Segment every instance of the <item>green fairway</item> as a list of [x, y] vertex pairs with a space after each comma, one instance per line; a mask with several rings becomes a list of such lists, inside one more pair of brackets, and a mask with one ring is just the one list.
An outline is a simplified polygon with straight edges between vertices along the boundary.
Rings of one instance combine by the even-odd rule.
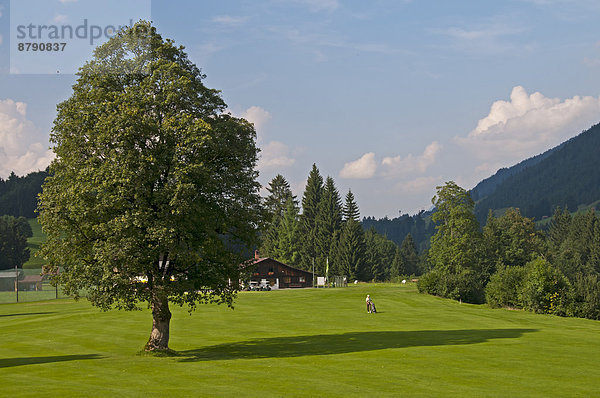
[[[102, 313], [84, 301], [60, 300], [31, 303], [0, 305], [2, 340], [0, 344], [0, 376], [3, 396], [219, 396], [500, 396], [592, 396], [600, 390], [600, 323], [596, 321], [562, 318], [462, 304], [417, 293], [414, 285], [408, 286], [382, 284], [353, 286], [345, 289], [315, 289], [241, 293], [233, 311], [221, 306], [202, 306], [190, 316], [184, 309], [173, 308], [170, 345], [181, 356], [164, 358], [136, 355], [147, 339], [152, 319], [148, 310], [131, 313], [114, 311]], [[363, 299], [369, 293], [380, 313], [367, 315]]]

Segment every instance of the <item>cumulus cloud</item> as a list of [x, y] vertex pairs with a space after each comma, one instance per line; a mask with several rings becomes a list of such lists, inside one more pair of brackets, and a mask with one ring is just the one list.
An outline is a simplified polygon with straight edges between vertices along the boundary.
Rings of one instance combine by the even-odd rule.
[[339, 174], [341, 178], [352, 179], [366, 179], [370, 178], [374, 176], [377, 168], [377, 163], [375, 159], [375, 154], [372, 152], [365, 154], [357, 160], [346, 163], [342, 169]]
[[19, 175], [23, 175], [30, 172], [45, 169], [54, 157], [53, 152], [45, 147], [38, 139], [40, 134], [38, 129], [31, 121], [27, 119], [27, 105], [22, 102], [16, 102], [11, 99], [0, 100], [0, 176], [6, 177], [12, 171]]
[[266, 125], [272, 117], [270, 113], [262, 108], [258, 106], [252, 106], [246, 110], [239, 116], [245, 119], [254, 124], [255, 128], [260, 140], [264, 134], [264, 129]]
[[426, 171], [428, 167], [435, 163], [436, 157], [442, 147], [436, 140], [426, 147], [423, 153], [417, 156], [410, 154], [404, 157], [400, 156], [390, 157], [385, 157], [382, 162], [382, 166], [384, 166], [384, 174], [389, 175], [406, 175], [418, 172], [422, 173]]
[[408, 154], [404, 157], [400, 155], [393, 157], [384, 157], [379, 165], [374, 152], [365, 153], [360, 159], [346, 163], [340, 173], [340, 177], [350, 179], [368, 179], [376, 176], [393, 177], [404, 177], [424, 173], [429, 167], [435, 163], [437, 155], [443, 147], [436, 141], [434, 141], [426, 147], [423, 153], [419, 155]]
[[419, 177], [412, 180], [398, 184], [398, 186], [404, 193], [413, 194], [418, 194], [427, 192], [432, 191], [435, 186], [441, 181], [441, 177], [427, 176]]
[[522, 86], [515, 86], [512, 91], [509, 101], [499, 100], [492, 104], [489, 114], [478, 122], [476, 128], [465, 137], [455, 137], [455, 142], [473, 153], [475, 157], [488, 163], [507, 165], [540, 153], [557, 145], [600, 121], [600, 98], [576, 96], [562, 101], [557, 98], [549, 98], [538, 92], [529, 95]]
[[290, 156], [290, 150], [288, 146], [278, 141], [270, 141], [269, 143], [262, 147], [258, 164], [258, 169], [262, 171], [289, 167], [295, 163], [295, 159]]

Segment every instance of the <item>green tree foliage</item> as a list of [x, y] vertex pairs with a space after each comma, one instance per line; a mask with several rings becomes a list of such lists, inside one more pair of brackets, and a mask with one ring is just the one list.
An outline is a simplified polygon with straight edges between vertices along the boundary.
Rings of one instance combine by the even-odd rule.
[[360, 212], [357, 204], [354, 197], [353, 193], [349, 190], [345, 198], [345, 203], [342, 211], [343, 217], [343, 221], [347, 221], [351, 219], [358, 222], [360, 218]]
[[302, 200], [302, 213], [300, 217], [300, 223], [302, 243], [302, 256], [301, 265], [302, 269], [311, 270], [319, 252], [318, 243], [319, 232], [317, 222], [317, 217], [319, 206], [323, 192], [323, 179], [315, 163], [312, 168], [309, 174], [304, 194]]
[[295, 204], [297, 204], [296, 198], [292, 192], [289, 183], [281, 174], [277, 174], [270, 182], [267, 190], [269, 193], [264, 202], [265, 209], [267, 213], [266, 216], [266, 221], [270, 222], [275, 218], [282, 218], [286, 210], [288, 200], [292, 199]]
[[459, 300], [476, 303], [483, 302], [486, 277], [482, 271], [481, 262], [481, 252], [482, 238], [478, 223], [473, 212], [474, 202], [466, 191], [451, 181], [442, 186], [437, 187], [437, 194], [432, 200], [436, 210], [432, 217], [433, 221], [437, 223], [437, 233], [433, 236], [429, 255], [429, 259], [434, 269], [432, 276], [426, 278], [428, 285], [421, 284], [420, 290], [426, 292], [425, 287], [432, 283], [430, 279], [435, 278], [437, 285], [433, 291], [438, 295]]
[[29, 260], [30, 252], [27, 246], [27, 238], [33, 236], [31, 228], [28, 222], [24, 217], [16, 217], [5, 215], [0, 218], [0, 270], [9, 269], [14, 269], [15, 267], [22, 268], [23, 264]]
[[261, 239], [260, 253], [277, 259], [281, 251], [279, 247], [280, 241], [281, 225], [289, 201], [291, 200], [293, 205], [297, 207], [297, 202], [295, 197], [292, 193], [290, 186], [286, 179], [280, 173], [272, 179], [267, 188], [269, 195], [265, 198], [264, 203], [265, 212], [264, 219], [264, 224], [262, 227], [263, 232]]
[[0, 214], [5, 215], [10, 215], [17, 217], [33, 218], [36, 216], [35, 211], [37, 207], [37, 197], [41, 191], [42, 183], [48, 174], [47, 170], [43, 171], [34, 172], [22, 177], [16, 176], [14, 172], [5, 180], [0, 177]]
[[346, 201], [343, 208], [344, 220], [338, 245], [336, 259], [339, 263], [339, 268], [343, 274], [348, 275], [350, 279], [367, 281], [371, 279], [371, 273], [366, 261], [366, 247], [365, 243], [364, 232], [361, 225], [358, 221], [359, 209], [350, 190], [346, 196]]
[[522, 266], [544, 253], [544, 244], [542, 234], [535, 230], [535, 225], [532, 219], [523, 217], [518, 209], [510, 208], [500, 218], [494, 218], [490, 210], [487, 222], [483, 230], [483, 237], [485, 254], [484, 263], [486, 266], [485, 273], [489, 275], [493, 274], [497, 266], [502, 265], [509, 266]]
[[524, 307], [529, 310], [540, 313], [550, 313], [560, 315], [565, 315], [567, 311], [569, 290], [569, 282], [565, 276], [558, 269], [554, 267], [546, 260], [542, 258], [538, 258], [526, 264], [525, 271], [525, 279], [522, 286], [521, 294]]
[[49, 260], [49, 272], [64, 267], [57, 279], [68, 295], [86, 288], [88, 300], [104, 310], [114, 307], [133, 311], [140, 302], [147, 302], [152, 309], [153, 323], [146, 350], [168, 350], [170, 317], [169, 302], [189, 306], [191, 312], [198, 303], [224, 303], [231, 306], [238, 288], [240, 265], [248, 256], [248, 249], [255, 244], [260, 212], [256, 166], [255, 130], [250, 123], [225, 113], [226, 106], [216, 90], [205, 88], [201, 72], [172, 41], [163, 39], [149, 23], [142, 22], [126, 29], [95, 50], [93, 59], [80, 69], [71, 97], [59, 105], [51, 137], [56, 156], [40, 197], [40, 222], [48, 237], [40, 252]]
[[[390, 280], [392, 276], [391, 274], [396, 254], [398, 249], [396, 245], [385, 237], [377, 233], [373, 227], [372, 227], [365, 232], [365, 245], [366, 249], [365, 256], [366, 263], [368, 266], [368, 276], [376, 281], [385, 281]], [[400, 274], [398, 273], [394, 275], [396, 277]]]
[[298, 207], [294, 200], [290, 197], [287, 202], [286, 206], [286, 210], [283, 216], [277, 224], [277, 239], [274, 244], [273, 251], [269, 255], [279, 261], [292, 266], [299, 266], [301, 257], [300, 235], [299, 211]]
[[588, 275], [600, 273], [600, 250], [599, 246], [600, 230], [600, 219], [592, 209], [586, 213], [578, 213], [571, 217], [566, 208], [563, 212], [558, 208], [555, 213], [555, 217], [548, 232], [549, 260], [560, 269], [572, 282], [578, 274]]
[[526, 271], [524, 267], [510, 267], [500, 266], [495, 274], [491, 278], [485, 289], [487, 303], [493, 308], [509, 307], [512, 308], [523, 308], [522, 293], [521, 293], [526, 275]]
[[416, 275], [419, 273], [418, 269], [419, 257], [416, 246], [411, 234], [408, 234], [402, 243], [400, 250], [400, 254], [402, 258], [402, 262], [404, 266], [403, 275]]
[[327, 261], [331, 268], [335, 267], [333, 263], [335, 256], [332, 252], [332, 248], [337, 243], [334, 239], [336, 238], [336, 231], [340, 231], [342, 220], [342, 208], [341, 199], [333, 178], [327, 176], [319, 203], [315, 222], [317, 254], [315, 265], [315, 272], [321, 275], [325, 275]]

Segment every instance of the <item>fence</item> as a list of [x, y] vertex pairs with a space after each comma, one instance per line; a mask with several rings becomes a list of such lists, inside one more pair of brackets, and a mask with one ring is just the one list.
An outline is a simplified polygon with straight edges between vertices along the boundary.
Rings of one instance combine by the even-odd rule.
[[60, 287], [51, 286], [48, 276], [41, 276], [42, 269], [19, 269], [17, 270], [6, 270], [0, 271], [0, 303], [11, 303], [39, 301], [69, 297], [62, 293]]

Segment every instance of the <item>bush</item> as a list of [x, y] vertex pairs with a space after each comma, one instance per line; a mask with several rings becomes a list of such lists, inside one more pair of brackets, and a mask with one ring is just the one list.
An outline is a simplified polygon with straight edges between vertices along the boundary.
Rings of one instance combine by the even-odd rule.
[[470, 269], [466, 269], [457, 274], [448, 273], [437, 270], [432, 271], [420, 277], [418, 285], [419, 292], [426, 293], [452, 299], [476, 304], [484, 302], [484, 295], [483, 284], [479, 274]]
[[527, 264], [525, 268], [526, 274], [521, 293], [523, 304], [525, 308], [538, 313], [549, 313], [559, 315], [566, 315], [569, 311], [568, 299], [570, 286], [568, 281], [564, 275], [556, 268], [543, 258], [537, 258]]
[[523, 304], [521, 294], [522, 287], [525, 279], [526, 273], [525, 268], [516, 266], [510, 267], [501, 266], [498, 270], [491, 278], [485, 290], [487, 303], [493, 308], [507, 307], [516, 308], [522, 308]]
[[437, 288], [439, 276], [435, 271], [431, 271], [419, 277], [417, 284], [418, 292], [433, 295], [439, 295]]

